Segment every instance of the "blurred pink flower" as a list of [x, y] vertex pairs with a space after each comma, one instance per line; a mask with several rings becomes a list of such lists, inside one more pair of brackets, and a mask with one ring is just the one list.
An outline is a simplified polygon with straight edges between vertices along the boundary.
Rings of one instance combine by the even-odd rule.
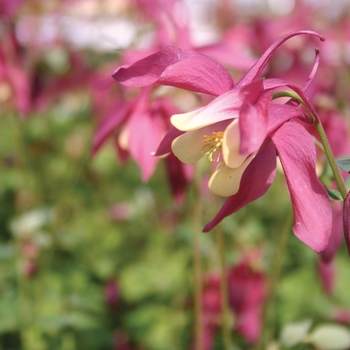
[[345, 324], [350, 324], [350, 311], [349, 309], [343, 308], [344, 309], [339, 309], [335, 311], [333, 318], [336, 322], [342, 323]]
[[257, 341], [260, 335], [261, 329], [261, 308], [266, 292], [266, 278], [264, 274], [253, 267], [252, 262], [248, 259], [243, 261], [233, 269], [229, 270], [228, 275], [229, 301], [236, 317], [236, 322], [235, 327], [239, 333], [243, 335], [248, 341], [253, 342]]
[[8, 27], [1, 36], [0, 57], [0, 102], [10, 102], [18, 111], [22, 117], [25, 117], [29, 111], [31, 106], [30, 99], [30, 80], [24, 66], [24, 61], [20, 51], [19, 44], [13, 28]]
[[[141, 91], [135, 91], [131, 99], [126, 96], [126, 92], [121, 88], [116, 94], [108, 81], [103, 82], [104, 76], [96, 77], [91, 81], [98, 86], [92, 86], [95, 104], [95, 112], [100, 118], [93, 140], [92, 155], [95, 156], [106, 140], [112, 137], [119, 157], [122, 162], [126, 161], [129, 156], [137, 163], [141, 170], [143, 182], [147, 182], [153, 174], [159, 161], [153, 154], [166, 133], [170, 126], [169, 120], [171, 115], [180, 111], [174, 105], [169, 97], [155, 97], [155, 88], [148, 88]], [[124, 64], [143, 58], [161, 47], [166, 43], [173, 42], [185, 46], [189, 46], [189, 29], [186, 14], [186, 4], [181, 0], [170, 1], [160, 0], [153, 1], [137, 0], [128, 0], [131, 9], [137, 9], [137, 15], [141, 15], [148, 21], [153, 21], [155, 28], [154, 32], [155, 38], [150, 46], [142, 49], [129, 49], [124, 51], [120, 61]], [[185, 190], [193, 174], [193, 167], [181, 163], [175, 156], [165, 158], [166, 173], [173, 197], [177, 203], [181, 203], [185, 196]], [[111, 96], [114, 100], [106, 102]], [[106, 88], [99, 89], [104, 83]], [[107, 77], [110, 81], [110, 72]]]
[[[227, 272], [227, 276], [229, 304], [234, 314], [235, 321], [234, 330], [243, 336], [248, 342], [253, 343], [258, 340], [261, 330], [261, 308], [266, 292], [266, 277], [262, 272], [253, 267], [254, 261], [247, 256], [236, 266], [230, 268]], [[220, 276], [216, 273], [211, 273], [206, 276], [204, 281], [202, 298], [203, 302], [203, 310], [202, 321], [204, 330], [203, 337], [204, 350], [208, 350], [212, 349], [215, 334], [221, 325], [221, 307]]]
[[[37, 40], [39, 23], [28, 23], [24, 20], [13, 23], [4, 21], [2, 31], [0, 34], [1, 43], [0, 50], [0, 102], [4, 102], [19, 113], [20, 117], [24, 118], [28, 116], [33, 112], [41, 112], [50, 107], [63, 95], [74, 90], [85, 89], [92, 77], [92, 70], [88, 66], [82, 52], [72, 51], [70, 46], [65, 42], [63, 38], [56, 38], [56, 42], [45, 43], [45, 46]], [[61, 71], [57, 71], [47, 63], [47, 56], [50, 49], [54, 53], [56, 49], [59, 56], [61, 53], [65, 60], [60, 67]], [[24, 33], [30, 32], [28, 39], [22, 40], [19, 26]]]
[[113, 333], [113, 350], [131, 350], [132, 348], [130, 344], [129, 336], [127, 332], [125, 330], [119, 329]]
[[[156, 87], [146, 88], [140, 93], [135, 92], [131, 100], [121, 88], [108, 109], [106, 106], [106, 96], [112, 89], [107, 90], [105, 96], [96, 94], [96, 87], [92, 87], [95, 95], [98, 99], [102, 98], [102, 109], [100, 101], [95, 100], [96, 114], [102, 116], [94, 136], [92, 155], [96, 154], [109, 137], [113, 136], [118, 154], [121, 161], [125, 161], [129, 155], [138, 164], [141, 169], [143, 181], [148, 181], [154, 172], [158, 162], [157, 158], [150, 155], [156, 151], [160, 142], [171, 125], [169, 121], [171, 115], [179, 112], [170, 98], [156, 96]], [[146, 21], [153, 21], [154, 37], [151, 44], [145, 48], [139, 49], [128, 49], [123, 52], [120, 60], [122, 67], [128, 66], [130, 62], [137, 60], [147, 60], [148, 56], [168, 44], [172, 43], [185, 48], [192, 48], [197, 51], [203, 50], [215, 57], [239, 57], [232, 63], [237, 68], [247, 67], [247, 61], [249, 64], [248, 54], [241, 54], [244, 39], [236, 40], [239, 44], [231, 45], [218, 43], [201, 47], [196, 47], [191, 43], [190, 26], [187, 7], [184, 1], [180, 0], [172, 1], [158, 0], [150, 2], [143, 0], [128, 0], [132, 10], [136, 8]], [[165, 160], [166, 169], [172, 193], [177, 203], [181, 203], [184, 198], [185, 189], [193, 174], [193, 167], [182, 163], [173, 155], [169, 155]], [[187, 74], [186, 67], [182, 67], [182, 74]], [[94, 78], [93, 81], [100, 85], [102, 81]], [[239, 30], [236, 35], [241, 38]], [[177, 52], [173, 52], [173, 57]]]
[[38, 262], [34, 260], [29, 259], [25, 259], [22, 263], [23, 274], [28, 278], [30, 278], [34, 277], [37, 273], [39, 269]]
[[167, 129], [167, 115], [171, 115], [174, 110], [167, 111], [169, 104], [164, 100], [150, 101], [151, 89], [145, 89], [135, 98], [133, 102], [128, 101], [120, 104], [118, 108], [113, 109], [105, 118], [98, 128], [94, 137], [92, 154], [94, 155], [109, 135], [113, 132], [118, 135], [118, 143], [119, 147], [128, 152], [139, 165], [142, 170], [142, 175], [143, 181], [148, 181], [155, 169], [158, 160], [151, 156], [151, 152], [155, 150]]
[[24, 1], [25, 0], [10, 0], [12, 1], [6, 0], [0, 0], [0, 17], [2, 16], [6, 17], [11, 20], [12, 20], [18, 10]]
[[110, 218], [115, 221], [122, 221], [131, 219], [134, 213], [133, 214], [133, 209], [131, 204], [127, 202], [121, 202], [123, 203], [118, 203], [111, 206], [109, 210]]
[[[325, 108], [321, 105], [319, 115], [326, 133], [333, 152], [336, 158], [345, 157], [350, 157], [350, 146], [349, 129], [345, 119], [341, 116], [339, 112], [335, 110], [334, 105], [329, 108]], [[343, 207], [341, 201], [333, 201], [332, 204], [333, 217], [332, 228], [332, 234], [328, 246], [322, 253], [320, 258], [326, 263], [331, 261], [335, 256], [339, 249], [343, 241], [343, 232], [346, 233], [344, 224], [343, 223]], [[337, 188], [334, 180], [333, 183], [329, 187]], [[344, 172], [342, 174], [344, 179], [349, 175]], [[323, 158], [323, 154], [319, 154], [319, 158]], [[349, 243], [346, 238], [345, 240], [348, 245]], [[314, 133], [314, 129], [309, 131]], [[315, 133], [314, 137], [319, 137]]]
[[213, 347], [215, 334], [220, 327], [221, 319], [221, 304], [220, 281], [220, 276], [216, 273], [206, 275], [204, 281], [203, 285], [202, 298], [202, 310], [201, 321], [203, 329], [203, 344], [204, 350], [211, 350]]
[[[161, 98], [153, 99], [151, 95], [152, 90], [148, 88], [139, 93], [133, 101], [122, 101], [118, 100], [113, 103], [98, 126], [93, 139], [92, 155], [94, 156], [111, 135], [114, 139], [116, 148], [122, 161], [127, 159], [129, 154], [139, 166], [142, 173], [142, 181], [147, 182], [155, 171], [159, 159], [151, 155], [157, 148], [170, 126], [169, 117], [178, 111], [172, 104], [168, 98]], [[174, 197], [177, 202], [181, 202], [184, 196], [184, 191], [189, 180], [192, 176], [192, 171], [191, 167], [184, 165], [175, 157], [171, 157], [165, 160], [165, 164], [169, 182]]]
[[317, 268], [321, 280], [322, 286], [324, 290], [327, 295], [332, 295], [334, 287], [335, 281], [335, 269], [334, 260], [333, 260], [326, 262], [321, 259], [319, 259], [317, 263]]
[[309, 87], [317, 67], [317, 62], [309, 78], [302, 89], [285, 81], [277, 79], [260, 79], [263, 69], [279, 46], [291, 37], [303, 34], [324, 38], [320, 35], [310, 31], [301, 31], [288, 34], [276, 41], [235, 85], [228, 71], [213, 59], [199, 53], [170, 46], [131, 65], [119, 67], [113, 74], [114, 78], [125, 86], [134, 87], [146, 87], [153, 84], [169, 85], [188, 90], [219, 96], [206, 106], [183, 114], [173, 115], [171, 119], [173, 126], [160, 144], [155, 155], [164, 155], [173, 152], [183, 163], [193, 164], [206, 154], [210, 161], [215, 161], [219, 163], [209, 182], [210, 190], [216, 194], [229, 197], [214, 219], [205, 226], [204, 231], [209, 231], [224, 218], [265, 194], [274, 179], [276, 168], [276, 154], [278, 155], [285, 173], [295, 215], [294, 232], [298, 238], [317, 252], [324, 250], [328, 243], [331, 230], [332, 215], [330, 201], [326, 191], [316, 175], [315, 166], [316, 151], [312, 136], [306, 131], [300, 121], [310, 123], [310, 118], [293, 104], [280, 105], [271, 103], [272, 91], [278, 88], [291, 88], [297, 92], [313, 110], [303, 92]]
[[120, 294], [119, 287], [116, 280], [114, 279], [109, 279], [105, 284], [104, 289], [104, 293], [105, 301], [109, 308], [116, 308], [119, 302], [120, 296]]
[[320, 259], [325, 263], [330, 263], [335, 256], [342, 242], [343, 236], [343, 212], [342, 203], [339, 201], [332, 201], [332, 209], [333, 213], [332, 228], [330, 239], [327, 247], [321, 254]]

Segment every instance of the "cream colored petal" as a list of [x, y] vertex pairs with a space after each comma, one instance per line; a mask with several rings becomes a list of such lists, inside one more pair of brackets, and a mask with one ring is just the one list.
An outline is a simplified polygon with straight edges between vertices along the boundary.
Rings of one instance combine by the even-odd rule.
[[247, 155], [240, 155], [239, 151], [240, 143], [240, 136], [238, 119], [236, 119], [226, 128], [223, 139], [222, 148], [223, 158], [226, 165], [231, 168], [236, 168], [240, 167], [247, 157]]
[[242, 176], [245, 170], [250, 163], [254, 156], [254, 154], [245, 160], [240, 167], [236, 168], [230, 168], [226, 166], [224, 162], [220, 163], [212, 175], [209, 181], [209, 189], [215, 194], [224, 197], [228, 197], [233, 195], [237, 193], [239, 189]]
[[231, 90], [229, 92], [219, 96], [206, 106], [201, 108], [196, 109], [187, 113], [176, 114], [171, 117], [171, 123], [178, 129], [182, 131], [186, 131], [198, 129], [225, 120], [237, 118], [239, 109], [242, 103], [239, 93], [239, 90]]
[[199, 130], [189, 131], [181, 135], [173, 140], [171, 147], [174, 154], [180, 161], [186, 164], [192, 164], [196, 162], [203, 157], [202, 149], [203, 131], [202, 129]]
[[192, 164], [196, 162], [203, 157], [204, 153], [202, 152], [203, 148], [204, 135], [212, 135], [213, 132], [218, 132], [223, 131], [222, 128], [223, 128], [222, 123], [216, 123], [218, 124], [209, 125], [205, 127], [195, 130], [188, 131], [173, 140], [171, 148], [175, 156], [179, 158], [183, 163], [188, 164]]

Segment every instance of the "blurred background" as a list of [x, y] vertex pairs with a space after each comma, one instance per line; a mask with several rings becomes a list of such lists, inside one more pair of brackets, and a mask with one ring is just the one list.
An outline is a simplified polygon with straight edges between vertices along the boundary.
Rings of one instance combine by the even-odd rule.
[[[275, 40], [287, 32], [304, 29], [318, 31], [327, 38], [324, 43], [306, 38], [295, 38], [282, 46], [263, 74], [302, 83], [307, 79], [314, 60], [316, 45], [321, 49], [321, 64], [309, 94], [324, 121], [337, 157], [349, 155], [350, 9], [349, 1], [248, 0], [60, 0], [0, 0], [0, 350], [140, 349], [159, 350], [193, 349], [193, 211], [198, 202], [198, 189], [193, 184], [193, 168], [184, 166], [169, 158], [159, 160], [151, 156], [168, 128], [170, 115], [206, 103], [208, 98], [172, 88], [128, 89], [113, 80], [112, 73], [118, 66], [132, 63], [168, 45], [173, 45], [207, 54], [217, 60], [229, 70], [236, 81]], [[290, 201], [281, 172], [267, 195], [223, 221], [230, 306], [237, 322], [232, 327], [234, 349], [251, 349], [259, 337], [261, 330], [260, 312], [266, 293], [269, 268], [278, 248], [278, 239], [291, 210]], [[337, 238], [338, 253], [322, 259], [290, 234], [273, 307], [268, 319], [269, 349], [290, 348], [282, 336], [285, 325], [306, 319], [315, 325], [326, 322], [350, 326], [350, 306], [348, 268], [349, 262], [346, 249]], [[220, 315], [219, 258], [214, 235], [210, 232], [202, 235], [200, 245], [203, 268], [203, 308], [204, 350], [223, 350]], [[203, 164], [203, 183], [198, 184], [204, 224], [214, 216], [217, 208], [207, 190], [207, 166]], [[136, 128], [138, 113], [145, 114], [147, 128], [140, 130]], [[325, 180], [330, 179], [321, 154], [318, 165]], [[337, 237], [341, 234], [341, 208], [335, 204], [338, 220]], [[296, 349], [313, 349], [310, 345], [291, 344]]]

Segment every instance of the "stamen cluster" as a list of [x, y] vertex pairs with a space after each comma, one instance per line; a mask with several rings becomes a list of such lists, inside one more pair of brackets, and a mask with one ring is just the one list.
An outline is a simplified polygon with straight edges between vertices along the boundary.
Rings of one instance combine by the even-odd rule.
[[212, 135], [203, 135], [203, 139], [204, 138], [201, 142], [202, 143], [201, 152], [205, 155], [207, 155], [210, 162], [214, 162], [214, 161], [218, 162], [220, 158], [220, 152], [216, 157], [216, 159], [213, 159], [214, 155], [219, 151], [221, 150], [224, 132], [220, 131], [218, 132], [212, 132]]

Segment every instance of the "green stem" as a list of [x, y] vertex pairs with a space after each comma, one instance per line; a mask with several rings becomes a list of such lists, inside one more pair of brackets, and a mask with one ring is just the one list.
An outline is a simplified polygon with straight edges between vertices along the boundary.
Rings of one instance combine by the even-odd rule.
[[283, 258], [287, 242], [293, 219], [292, 211], [288, 215], [285, 225], [282, 231], [274, 259], [271, 266], [269, 278], [268, 282], [267, 295], [264, 302], [262, 310], [261, 320], [262, 328], [261, 334], [257, 343], [254, 350], [259, 350], [266, 349], [266, 343], [268, 324], [268, 320], [272, 302], [274, 298], [276, 289], [277, 282], [280, 272]]
[[219, 224], [216, 229], [216, 233], [218, 252], [219, 257], [220, 261], [220, 288], [222, 308], [222, 313], [221, 311], [222, 319], [223, 333], [224, 345], [224, 349], [228, 350], [232, 349], [231, 333], [232, 319], [232, 313], [229, 307], [228, 295], [227, 272], [226, 264], [225, 253], [224, 237], [221, 225]]
[[[14, 241], [16, 248], [15, 275], [17, 286], [17, 313], [19, 332], [23, 350], [28, 349], [27, 331], [29, 326], [33, 321], [33, 316], [32, 301], [29, 292], [29, 287], [28, 279], [24, 274], [22, 268], [21, 245], [22, 243], [14, 237]], [[13, 147], [16, 160], [16, 165], [17, 181], [18, 187], [17, 191], [25, 189], [31, 190], [32, 186], [32, 182], [28, 174], [30, 166], [30, 160], [28, 156], [27, 146], [25, 138], [24, 123], [20, 118], [20, 116], [13, 114], [11, 117], [12, 129], [14, 133], [13, 136]], [[20, 215], [23, 210], [21, 207], [16, 207], [16, 215]]]
[[195, 350], [203, 350], [203, 328], [201, 320], [202, 310], [202, 266], [201, 259], [200, 238], [202, 230], [202, 202], [200, 198], [200, 182], [201, 178], [199, 168], [198, 166], [196, 169], [195, 183], [196, 199], [194, 211], [194, 220], [193, 255], [194, 291], [194, 303], [195, 325]]
[[334, 176], [334, 178], [337, 184], [339, 190], [344, 200], [346, 198], [347, 194], [347, 190], [339, 169], [337, 165], [336, 164], [334, 155], [325, 132], [323, 126], [319, 121], [317, 124], [316, 122], [316, 128], [319, 135], [324, 148], [324, 151], [326, 155]]
[[337, 184], [337, 186], [344, 200], [346, 197], [348, 192], [344, 181], [342, 177], [339, 169], [335, 162], [335, 158], [326, 134], [320, 119], [316, 113], [316, 111], [312, 112], [305, 102], [297, 93], [288, 91], [281, 91], [273, 94], [273, 99], [281, 97], [290, 97], [296, 100], [300, 103], [306, 108], [314, 123], [322, 144], [323, 145], [323, 149], [333, 173], [334, 178]]
[[222, 325], [224, 341], [224, 349], [228, 350], [232, 349], [231, 332], [232, 318], [228, 300], [227, 272], [226, 269], [225, 248], [223, 233], [220, 224], [216, 231], [218, 250], [219, 250], [220, 264], [220, 285], [221, 307]]

